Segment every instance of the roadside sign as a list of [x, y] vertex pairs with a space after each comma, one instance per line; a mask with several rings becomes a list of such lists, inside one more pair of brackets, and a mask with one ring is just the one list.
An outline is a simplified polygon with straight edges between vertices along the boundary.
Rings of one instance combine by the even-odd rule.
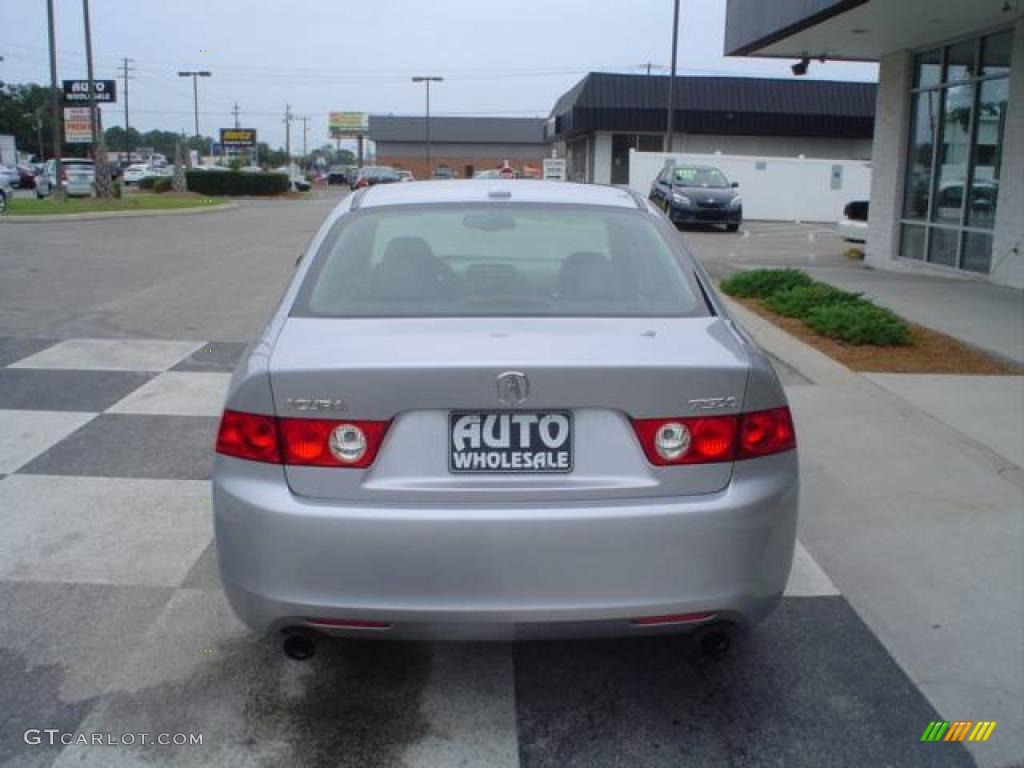
[[232, 129], [220, 129], [220, 145], [226, 149], [250, 149], [255, 147], [257, 142], [257, 133], [255, 129], [230, 128]]
[[64, 107], [64, 127], [66, 143], [90, 143], [93, 141], [90, 107]]
[[543, 158], [543, 180], [555, 180], [564, 181], [566, 178], [566, 162], [565, 158]]
[[[89, 80], [63, 80], [64, 102], [68, 104], [89, 104]], [[96, 103], [116, 103], [116, 80], [94, 80], [95, 96]]]
[[347, 137], [367, 135], [368, 131], [368, 114], [359, 112], [330, 112], [328, 124], [330, 137], [334, 139]]

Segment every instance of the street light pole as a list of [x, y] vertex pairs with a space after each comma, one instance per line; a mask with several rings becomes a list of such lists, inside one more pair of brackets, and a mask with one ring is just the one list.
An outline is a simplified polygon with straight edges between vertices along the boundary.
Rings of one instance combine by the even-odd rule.
[[425, 83], [426, 89], [425, 135], [425, 151], [426, 169], [427, 179], [432, 178], [431, 157], [430, 118], [430, 86], [431, 82], [443, 82], [444, 77], [434, 76], [415, 76], [411, 78], [413, 83]]
[[676, 77], [680, 0], [674, 0], [674, 7], [672, 39], [671, 69], [669, 79], [666, 140], [665, 144], [666, 152], [671, 153], [673, 149], [674, 127], [674, 86]]
[[47, 0], [47, 11], [51, 89], [52, 132], [53, 146], [54, 170], [53, 195], [59, 200], [64, 200], [64, 188], [62, 182], [62, 115], [58, 88], [54, 14], [54, 0]]
[[199, 77], [211, 77], [212, 73], [208, 71], [178, 71], [178, 77], [191, 77], [193, 80], [194, 102], [194, 118], [195, 136], [200, 137], [198, 115], [198, 88], [197, 83]]

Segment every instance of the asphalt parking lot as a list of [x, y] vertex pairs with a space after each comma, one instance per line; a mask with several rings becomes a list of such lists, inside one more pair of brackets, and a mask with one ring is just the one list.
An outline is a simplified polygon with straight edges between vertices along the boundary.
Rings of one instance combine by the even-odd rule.
[[[296, 260], [334, 200], [247, 202], [236, 210], [192, 216], [0, 225], [0, 513], [5, 518], [0, 553], [0, 766], [238, 765], [250, 766], [775, 766], [974, 765], [962, 745], [919, 743], [928, 722], [943, 718], [813, 557], [813, 548], [800, 546], [790, 586], [779, 610], [723, 661], [704, 660], [679, 638], [521, 644], [326, 644], [310, 663], [287, 660], [275, 639], [253, 637], [233, 619], [218, 586], [209, 507], [209, 454], [229, 371], [283, 289]], [[834, 234], [826, 226], [754, 224], [737, 234], [684, 232], [715, 277], [746, 264], [845, 263]], [[68, 746], [26, 743], [24, 731], [44, 727], [75, 734], [202, 733], [202, 746]], [[816, 386], [789, 371], [785, 380], [801, 398]]]

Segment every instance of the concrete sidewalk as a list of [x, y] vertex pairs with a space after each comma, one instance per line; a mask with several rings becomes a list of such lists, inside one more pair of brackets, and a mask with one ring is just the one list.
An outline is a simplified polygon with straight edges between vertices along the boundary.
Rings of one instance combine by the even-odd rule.
[[984, 281], [947, 277], [878, 271], [859, 266], [855, 267], [804, 267], [805, 271], [815, 279], [829, 283], [841, 289], [860, 293], [911, 321], [943, 333], [1009, 360], [1024, 364], [1024, 292]]
[[[845, 368], [731, 301], [731, 313], [767, 351], [795, 369], [813, 384], [787, 387], [797, 428], [802, 474], [800, 538], [883, 644], [946, 720], [998, 720], [999, 740], [967, 745], [980, 766], [994, 768], [1019, 764], [1024, 758], [1024, 598], [1024, 470], [994, 450], [998, 442], [949, 417], [973, 382], [957, 382], [959, 393], [895, 379], [876, 383]], [[975, 424], [994, 424], [1006, 417], [998, 400], [986, 400], [983, 394], [971, 402]], [[1012, 440], [1012, 426], [1004, 426], [1003, 439]], [[1016, 377], [1003, 383], [1008, 388], [1021, 381]]]

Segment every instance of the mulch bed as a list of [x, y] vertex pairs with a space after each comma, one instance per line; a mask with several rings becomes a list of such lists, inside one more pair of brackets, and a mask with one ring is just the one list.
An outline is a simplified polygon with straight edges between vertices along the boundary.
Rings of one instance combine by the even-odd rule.
[[757, 299], [732, 298], [736, 301], [790, 334], [853, 370], [865, 372], [982, 375], [1024, 375], [1024, 367], [1001, 359], [946, 335], [907, 321], [912, 341], [910, 346], [900, 347], [856, 346], [824, 337], [805, 326], [801, 320], [778, 315], [765, 308]]

